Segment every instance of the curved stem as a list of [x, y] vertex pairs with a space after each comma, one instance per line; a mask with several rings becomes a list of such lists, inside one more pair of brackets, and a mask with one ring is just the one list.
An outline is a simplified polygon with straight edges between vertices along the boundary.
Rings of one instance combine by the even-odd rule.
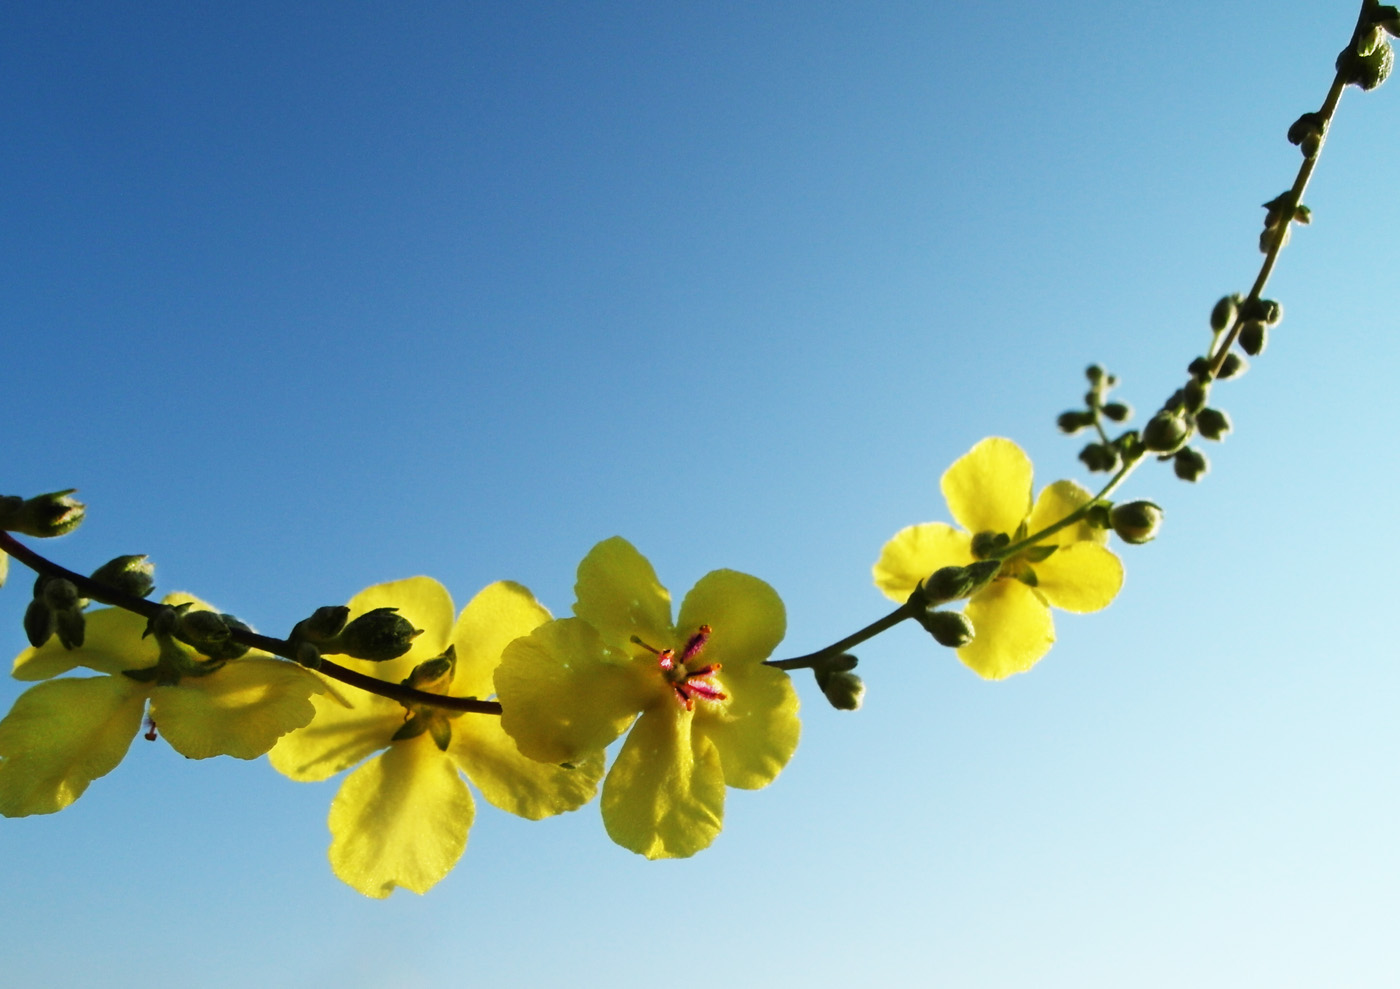
[[824, 660], [840, 654], [852, 647], [870, 639], [913, 615], [913, 606], [907, 602], [890, 613], [850, 635], [818, 651], [801, 656], [782, 660], [767, 660], [762, 664], [786, 670], [812, 667]]
[[[160, 603], [126, 594], [54, 563], [18, 541], [8, 532], [0, 531], [0, 549], [35, 572], [46, 576], [70, 580], [83, 596], [149, 618], [153, 617], [165, 607]], [[421, 704], [468, 712], [500, 715], [501, 707], [498, 702], [431, 693], [366, 675], [323, 658], [317, 670], [331, 678], [366, 691], [408, 704]], [[231, 627], [229, 636], [236, 642], [295, 662], [294, 650], [289, 641]]]

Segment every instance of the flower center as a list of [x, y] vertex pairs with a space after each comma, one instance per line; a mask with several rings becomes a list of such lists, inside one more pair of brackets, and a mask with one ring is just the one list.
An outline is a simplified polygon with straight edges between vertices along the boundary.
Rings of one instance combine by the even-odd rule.
[[698, 658], [712, 633], [710, 626], [702, 624], [694, 634], [689, 637], [678, 658], [675, 650], [670, 648], [658, 650], [634, 636], [631, 640], [657, 656], [658, 669], [680, 703], [689, 711], [694, 709], [695, 697], [710, 701], [724, 701], [727, 697], [713, 677], [722, 667], [719, 663], [706, 664]]

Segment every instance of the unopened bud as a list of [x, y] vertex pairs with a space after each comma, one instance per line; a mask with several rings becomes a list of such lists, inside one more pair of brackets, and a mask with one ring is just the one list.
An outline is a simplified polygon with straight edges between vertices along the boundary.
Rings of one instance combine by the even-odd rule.
[[1196, 419], [1197, 430], [1204, 438], [1219, 442], [1231, 431], [1232, 425], [1228, 416], [1224, 411], [1212, 408], [1205, 408], [1198, 413]]
[[1182, 389], [1182, 404], [1186, 413], [1193, 414], [1204, 408], [1209, 396], [1209, 385], [1198, 378], [1191, 378]]
[[1118, 452], [1114, 447], [1101, 443], [1092, 443], [1085, 446], [1078, 455], [1078, 459], [1092, 472], [1109, 472], [1117, 469], [1120, 460]]
[[1000, 561], [986, 560], [964, 566], [951, 566], [940, 568], [921, 584], [924, 602], [930, 607], [967, 597], [979, 590], [994, 578], [1000, 567]]
[[1210, 324], [1213, 331], [1218, 333], [1228, 329], [1234, 322], [1237, 313], [1236, 298], [1232, 296], [1224, 296], [1215, 304], [1210, 317]]
[[75, 529], [83, 520], [86, 506], [70, 497], [77, 489], [68, 490], [46, 494], [27, 499], [11, 496], [0, 500], [0, 529], [15, 532], [37, 538], [46, 538], [63, 535]]
[[455, 667], [455, 647], [450, 645], [440, 656], [425, 661], [417, 665], [407, 678], [402, 681], [403, 685], [424, 691], [444, 692], [451, 684]]
[[1057, 417], [1057, 426], [1061, 432], [1071, 435], [1087, 427], [1092, 425], [1092, 416], [1082, 411], [1066, 411]]
[[1237, 377], [1245, 373], [1248, 368], [1248, 362], [1237, 354], [1232, 352], [1225, 357], [1217, 377], [1218, 381]]
[[1155, 538], [1164, 518], [1164, 513], [1154, 502], [1140, 500], [1114, 506], [1110, 513], [1110, 520], [1115, 533], [1126, 542], [1132, 544], [1143, 544]]
[[1264, 351], [1267, 345], [1267, 325], [1261, 320], [1253, 320], [1244, 324], [1241, 328], [1238, 339], [1241, 349], [1251, 356], [1258, 356]]
[[404, 655], [411, 647], [413, 638], [422, 633], [392, 607], [383, 607], [371, 610], [352, 621], [333, 639], [323, 644], [322, 651], [326, 653], [340, 653], [371, 662], [383, 662]]
[[1124, 403], [1118, 402], [1113, 402], [1104, 405], [1101, 410], [1106, 417], [1112, 421], [1118, 423], [1124, 422], [1131, 417], [1132, 413], [1131, 407]]
[[819, 680], [823, 694], [835, 709], [845, 711], [859, 710], [862, 705], [865, 689], [862, 679], [853, 672], [839, 671], [831, 674], [827, 677], [824, 684]]
[[303, 641], [318, 643], [329, 641], [345, 627], [351, 610], [345, 605], [319, 607], [311, 616], [297, 623], [288, 638], [293, 641]]
[[1205, 455], [1194, 449], [1187, 447], [1177, 452], [1173, 459], [1173, 469], [1177, 477], [1185, 481], [1194, 482], [1198, 480], [1208, 472], [1209, 463]]
[[1148, 451], [1164, 454], [1176, 451], [1189, 437], [1189, 428], [1183, 417], [1176, 413], [1163, 410], [1155, 414], [1145, 427], [1142, 434], [1142, 443]]
[[[1367, 91], [1374, 89], [1384, 82], [1393, 67], [1394, 55], [1388, 40], [1379, 37], [1374, 47], [1366, 54], [1357, 54], [1357, 46], [1349, 46], [1339, 54], [1336, 64], [1337, 71], [1344, 76], [1346, 83], [1356, 85]], [[1370, 47], [1371, 38], [1367, 36], [1361, 39], [1361, 47]]]
[[972, 642], [975, 632], [973, 622], [960, 612], [930, 610], [916, 616], [917, 620], [933, 637], [941, 645], [948, 648], [959, 648]]
[[53, 611], [40, 598], [34, 598], [28, 605], [23, 620], [24, 629], [29, 642], [35, 648], [41, 648], [54, 633], [56, 624]]
[[147, 597], [155, 588], [153, 576], [154, 566], [145, 554], [120, 556], [108, 561], [91, 574], [92, 580], [104, 586], [133, 597], [142, 598]]

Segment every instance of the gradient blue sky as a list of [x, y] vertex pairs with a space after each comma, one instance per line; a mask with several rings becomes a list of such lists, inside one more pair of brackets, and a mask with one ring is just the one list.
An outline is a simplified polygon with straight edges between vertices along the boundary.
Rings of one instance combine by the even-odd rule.
[[[1218, 295], [1249, 287], [1263, 202], [1288, 186], [1299, 160], [1284, 131], [1322, 100], [1354, 3], [277, 4], [47, 2], [0, 11], [0, 285], [5, 327], [6, 494], [79, 487], [91, 510], [82, 532], [44, 547], [78, 570], [121, 553], [150, 552], [162, 590], [189, 589], [272, 634], [371, 583], [425, 572], [447, 583], [460, 605], [490, 580], [517, 579], [566, 614], [577, 560], [600, 538], [626, 535], [678, 597], [706, 570], [731, 566], [772, 582], [790, 608], [785, 655], [816, 649], [884, 612], [868, 573], [882, 543], [902, 525], [944, 517], [937, 478], [981, 436], [1010, 435], [1032, 454], [1042, 481], [1084, 476], [1053, 418], [1078, 400], [1090, 360], [1123, 376], [1122, 397], [1147, 412], [1180, 382]], [[1127, 489], [1168, 509], [1164, 539], [1126, 550], [1127, 587], [1105, 614], [1057, 620], [1060, 643], [1030, 675], [984, 684], [915, 629], [897, 629], [859, 652], [870, 693], [861, 713], [834, 713], [803, 676], [804, 737], [793, 763], [767, 791], [730, 793], [724, 834], [691, 861], [650, 863], [608, 843], [595, 808], [534, 825], [481, 806], [464, 862], [430, 895], [363, 900], [329, 873], [324, 818], [336, 784], [293, 785], [261, 763], [191, 762], [139, 739], [123, 765], [62, 814], [0, 823], [0, 954], [9, 983], [90, 986], [760, 985], [1159, 986], [1390, 985], [1400, 964], [1400, 862], [1393, 581], [1397, 341], [1395, 189], [1400, 110], [1396, 85], [1347, 94], [1309, 195], [1316, 222], [1296, 233], [1271, 287], [1286, 316], [1249, 374], [1216, 395], [1237, 425], [1196, 487], [1148, 468]], [[28, 580], [17, 570], [0, 598], [8, 650], [18, 653]]]

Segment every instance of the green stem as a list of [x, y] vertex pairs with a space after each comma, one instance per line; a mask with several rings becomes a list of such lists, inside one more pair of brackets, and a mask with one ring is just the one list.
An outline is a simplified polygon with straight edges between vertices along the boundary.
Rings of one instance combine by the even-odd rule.
[[890, 613], [850, 635], [824, 648], [812, 653], [788, 659], [764, 661], [764, 665], [787, 670], [809, 668], [827, 659], [838, 655], [913, 616], [913, 605], [907, 602]]
[[[8, 532], [0, 531], [0, 549], [38, 574], [72, 581], [82, 596], [149, 618], [159, 613], [165, 606], [157, 602], [123, 593], [54, 563], [18, 541]], [[500, 715], [501, 707], [498, 702], [436, 694], [372, 677], [322, 658], [317, 672], [357, 688], [407, 704], [423, 704], [459, 711]], [[236, 642], [295, 662], [294, 647], [287, 641], [231, 627], [229, 636]]]

